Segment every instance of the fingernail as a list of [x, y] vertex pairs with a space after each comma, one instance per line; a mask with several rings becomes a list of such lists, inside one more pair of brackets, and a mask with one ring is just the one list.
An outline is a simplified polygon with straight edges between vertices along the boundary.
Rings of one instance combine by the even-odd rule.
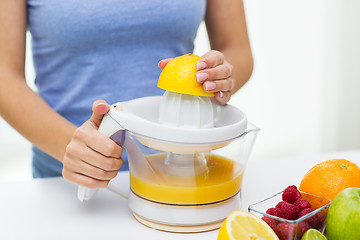
[[96, 106], [101, 106], [102, 105], [106, 106], [107, 104], [103, 102], [99, 102], [99, 104], [98, 102]]
[[205, 90], [208, 91], [214, 90], [216, 88], [216, 84], [213, 82], [209, 81], [204, 83], [205, 87]]
[[206, 68], [207, 66], [208, 65], [204, 62], [200, 61], [201, 62], [197, 62], [196, 68], [198, 69], [196, 70], [201, 70]]
[[163, 60], [160, 60], [158, 63], [158, 67], [160, 68], [160, 65]]
[[218, 93], [218, 97], [221, 98], [222, 98], [224, 94], [222, 93], [224, 92], [220, 91]]
[[99, 107], [104, 110], [107, 109], [107, 104], [101, 102], [97, 104], [96, 107], [99, 108]]
[[197, 81], [201, 83], [202, 82], [203, 82], [209, 78], [209, 74], [205, 72], [199, 72], [196, 74], [197, 80]]

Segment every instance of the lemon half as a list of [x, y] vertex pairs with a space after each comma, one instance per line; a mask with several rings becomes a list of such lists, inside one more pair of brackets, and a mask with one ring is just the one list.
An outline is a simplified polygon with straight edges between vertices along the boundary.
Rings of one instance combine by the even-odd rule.
[[162, 71], [159, 78], [157, 86], [162, 89], [173, 92], [181, 93], [199, 96], [214, 96], [214, 92], [207, 92], [203, 89], [203, 85], [196, 80], [196, 75], [197, 71], [196, 66], [197, 62], [202, 58], [197, 55], [193, 54], [187, 54], [180, 56], [173, 59], [168, 63]]
[[218, 240], [233, 240], [254, 239], [279, 240], [277, 236], [274, 232], [268, 225], [266, 222], [251, 213], [244, 211], [235, 211], [230, 214], [224, 222], [221, 227], [218, 236]]

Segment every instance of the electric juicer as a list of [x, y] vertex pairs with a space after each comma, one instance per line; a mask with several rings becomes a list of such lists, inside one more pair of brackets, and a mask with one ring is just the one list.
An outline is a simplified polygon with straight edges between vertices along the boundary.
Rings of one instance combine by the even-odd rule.
[[[113, 104], [110, 110], [104, 117], [98, 131], [103, 133], [125, 148], [127, 152], [129, 164], [130, 186], [129, 206], [137, 220], [147, 226], [161, 230], [175, 232], [198, 232], [211, 230], [220, 227], [224, 219], [233, 211], [240, 209], [242, 180], [247, 161], [259, 129], [247, 121], [245, 114], [237, 108], [229, 104], [225, 105], [213, 104], [208, 96], [197, 96], [168, 91], [162, 96], [143, 97], [126, 102]], [[94, 191], [80, 186], [78, 190], [78, 197], [81, 201], [90, 199]]]

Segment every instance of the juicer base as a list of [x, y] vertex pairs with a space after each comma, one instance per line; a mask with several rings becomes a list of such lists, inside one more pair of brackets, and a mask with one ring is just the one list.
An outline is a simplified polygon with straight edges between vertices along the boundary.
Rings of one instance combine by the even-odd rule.
[[225, 219], [216, 222], [200, 225], [170, 225], [153, 222], [143, 218], [134, 213], [133, 214], [134, 216], [137, 221], [146, 226], [154, 229], [168, 232], [179, 233], [196, 233], [209, 231], [214, 230], [220, 228], [222, 224]]
[[221, 224], [231, 212], [240, 209], [241, 202], [239, 193], [228, 199], [213, 204], [190, 206], [181, 206], [152, 202], [142, 198], [130, 191], [129, 200], [129, 206], [137, 220], [141, 223], [152, 228], [170, 232], [201, 232], [213, 230], [220, 227]]

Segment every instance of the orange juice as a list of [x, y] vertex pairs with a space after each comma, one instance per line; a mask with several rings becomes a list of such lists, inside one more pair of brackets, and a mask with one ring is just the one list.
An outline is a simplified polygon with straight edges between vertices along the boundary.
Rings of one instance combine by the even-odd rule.
[[158, 154], [147, 156], [146, 158], [151, 167], [155, 171], [151, 172], [144, 172], [138, 171], [134, 173], [130, 171], [130, 186], [132, 191], [143, 198], [153, 201], [171, 204], [181, 204], [188, 205], [212, 203], [224, 200], [233, 196], [240, 191], [243, 174], [243, 168], [240, 164], [220, 156], [205, 154], [207, 165], [207, 170], [199, 174], [194, 174], [190, 176], [176, 176], [166, 171], [165, 160], [167, 154]]

